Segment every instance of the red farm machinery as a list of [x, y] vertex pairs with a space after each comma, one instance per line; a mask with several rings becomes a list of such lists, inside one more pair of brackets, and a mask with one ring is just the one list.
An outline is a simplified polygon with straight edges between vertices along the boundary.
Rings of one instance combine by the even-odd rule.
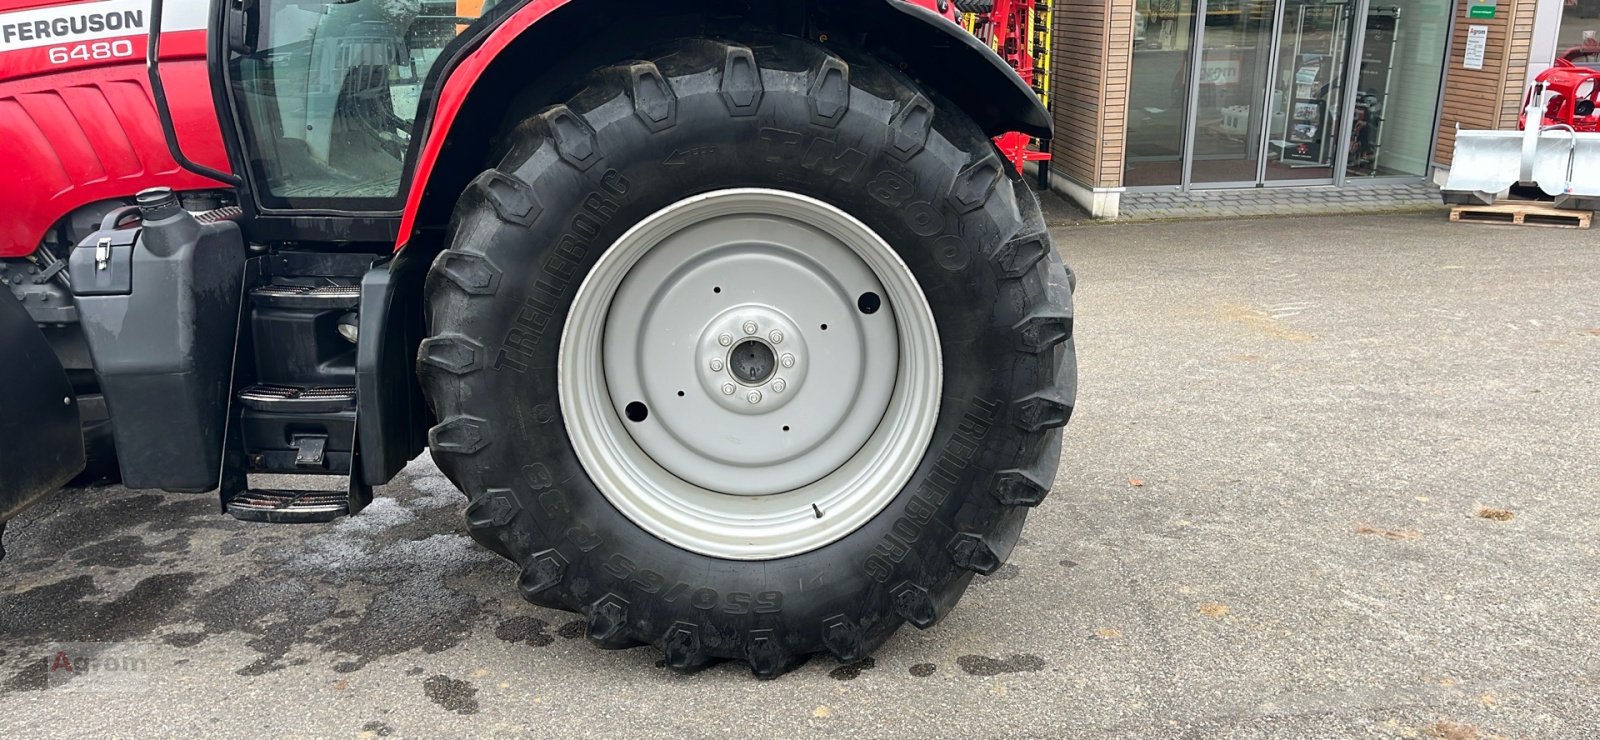
[[[1017, 143], [1052, 133], [1028, 50], [1041, 29], [1034, 6], [991, 16], [993, 48], [962, 29], [949, 0], [218, 0], [0, 0], [0, 414], [0, 525], [60, 487], [99, 483], [217, 496], [219, 514], [265, 525], [320, 523], [360, 513], [380, 485], [425, 451], [467, 496], [464, 531], [520, 568], [515, 588], [532, 603], [582, 614], [590, 641], [604, 649], [651, 645], [678, 671], [734, 659], [771, 678], [817, 653], [858, 661], [906, 623], [927, 629], [950, 611], [975, 575], [995, 572], [1012, 551], [1028, 511], [1052, 489], [1076, 389], [1071, 274], [1063, 265], [1019, 165], [1040, 155]], [[307, 475], [338, 483], [301, 491]], [[68, 500], [92, 507], [92, 489]]]
[[[956, 0], [963, 26], [997, 52], [1035, 92], [1048, 110], [1050, 103], [1050, 89], [1053, 0]], [[1027, 162], [1040, 162], [1039, 181], [1047, 184], [1047, 163], [1051, 158], [1048, 139], [1040, 139], [1021, 132], [1009, 132], [996, 138], [996, 144], [1019, 173]]]
[[1509, 195], [1529, 196], [1538, 200], [1547, 200], [1556, 208], [1591, 210], [1600, 208], [1600, 58], [1600, 49], [1591, 38], [1585, 44], [1567, 49], [1529, 85], [1518, 122], [1520, 131], [1459, 130], [1456, 135], [1452, 164], [1441, 193], [1446, 203], [1470, 206], [1489, 205]]

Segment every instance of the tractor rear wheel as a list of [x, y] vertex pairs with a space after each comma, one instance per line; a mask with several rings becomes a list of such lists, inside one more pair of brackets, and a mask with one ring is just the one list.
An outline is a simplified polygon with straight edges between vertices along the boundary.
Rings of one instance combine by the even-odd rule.
[[469, 529], [479, 542], [521, 565], [520, 590], [531, 602], [584, 614], [589, 639], [605, 648], [658, 645], [672, 668], [691, 671], [725, 659], [745, 661], [761, 678], [779, 675], [819, 651], [850, 662], [877, 648], [905, 621], [927, 629], [954, 606], [974, 574], [994, 572], [1011, 553], [1026, 514], [1051, 488], [1075, 391], [1070, 276], [1052, 247], [1034, 196], [966, 116], [885, 63], [854, 50], [771, 36], [745, 45], [701, 39], [680, 41], [652, 58], [597, 70], [578, 96], [533, 116], [508, 134], [500, 162], [475, 180], [458, 202], [448, 248], [435, 259], [426, 284], [428, 338], [419, 352], [419, 371], [438, 420], [429, 442], [440, 468], [469, 495]]

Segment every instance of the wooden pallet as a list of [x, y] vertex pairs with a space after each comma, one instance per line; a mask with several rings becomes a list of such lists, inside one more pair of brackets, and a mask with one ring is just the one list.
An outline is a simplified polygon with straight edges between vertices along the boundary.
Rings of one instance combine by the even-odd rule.
[[1503, 201], [1495, 204], [1486, 206], [1470, 205], [1453, 206], [1449, 217], [1452, 222], [1471, 222], [1587, 229], [1591, 227], [1593, 211], [1560, 209], [1544, 203], [1532, 201]]

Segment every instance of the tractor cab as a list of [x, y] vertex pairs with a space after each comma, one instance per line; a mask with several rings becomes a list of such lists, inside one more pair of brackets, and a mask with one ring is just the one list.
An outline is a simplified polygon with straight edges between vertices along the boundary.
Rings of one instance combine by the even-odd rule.
[[395, 214], [400, 210], [405, 163], [428, 76], [444, 50], [483, 10], [482, 4], [410, 0], [355, 0], [348, 2], [293, 0], [257, 0], [227, 12], [231, 35], [228, 42], [225, 93], [236, 112], [245, 169], [260, 211], [332, 211]]

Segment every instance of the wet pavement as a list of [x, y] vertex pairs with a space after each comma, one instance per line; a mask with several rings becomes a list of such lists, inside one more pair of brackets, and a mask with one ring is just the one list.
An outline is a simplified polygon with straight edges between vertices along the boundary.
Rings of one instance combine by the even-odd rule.
[[[929, 631], [904, 630], [872, 659], [845, 666], [820, 657], [777, 681], [759, 682], [731, 663], [688, 677], [661, 668], [653, 648], [604, 653], [588, 645], [574, 616], [527, 605], [514, 592], [514, 569], [466, 538], [461, 497], [426, 459], [413, 463], [363, 515], [332, 525], [289, 527], [238, 523], [217, 514], [214, 498], [108, 488], [63, 493], [21, 516], [4, 535], [9, 558], [0, 563], [0, 737], [92, 735], [799, 735], [819, 732], [892, 737], [1049, 735], [1191, 736], [1594, 737], [1600, 725], [1600, 237], [1593, 232], [1457, 225], [1435, 214], [1063, 226], [1057, 243], [1078, 270], [1082, 389], [1055, 492], [1033, 515], [1008, 566], [974, 584], [954, 614]], [[60, 683], [48, 670], [57, 643], [90, 643], [113, 662]]]

